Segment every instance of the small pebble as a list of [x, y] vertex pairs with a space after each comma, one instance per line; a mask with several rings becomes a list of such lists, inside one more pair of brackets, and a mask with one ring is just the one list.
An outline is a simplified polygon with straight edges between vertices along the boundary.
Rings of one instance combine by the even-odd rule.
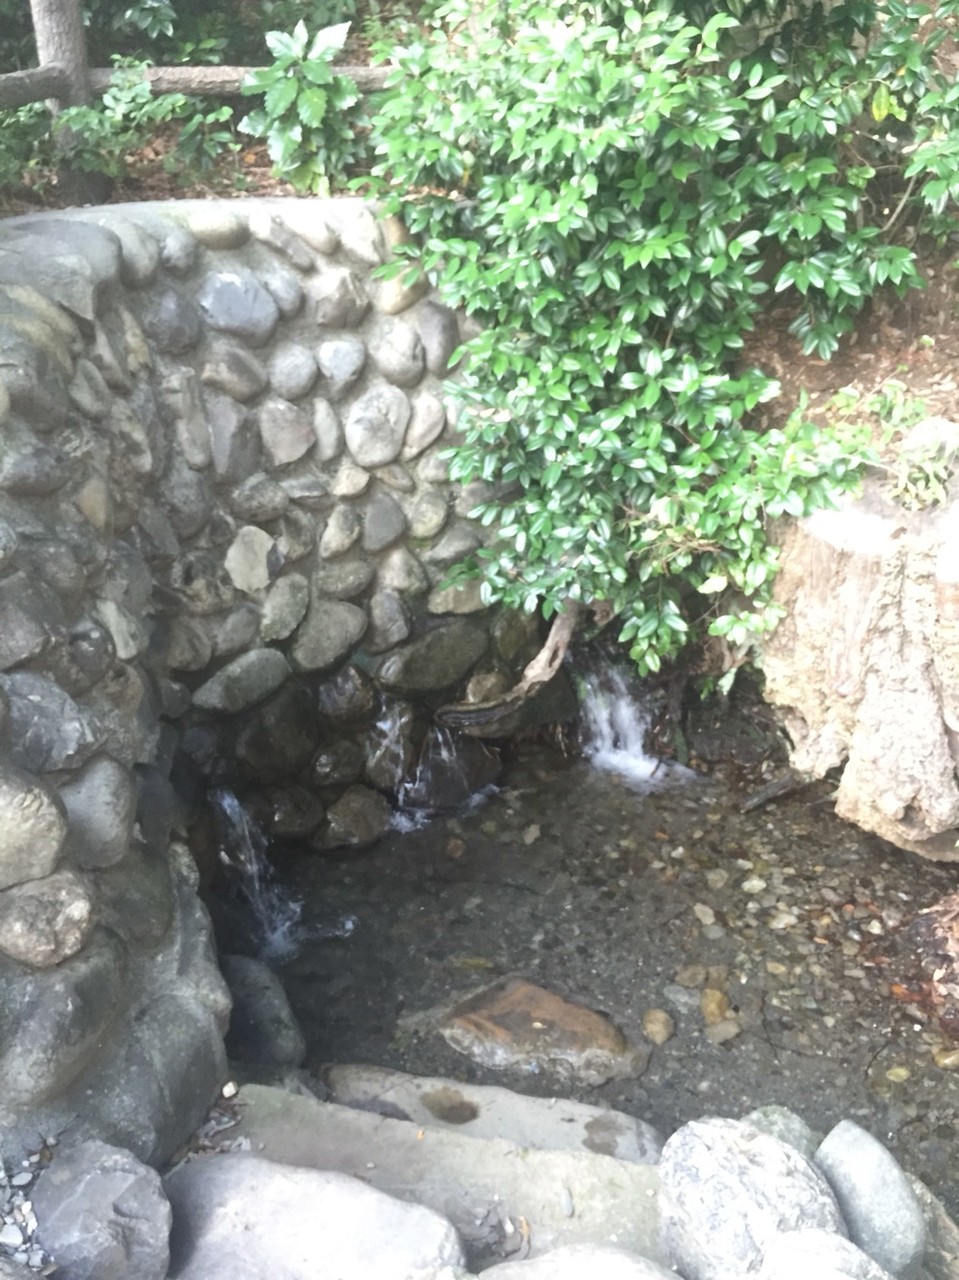
[[656, 1008], [647, 1010], [644, 1014], [642, 1022], [644, 1034], [653, 1044], [662, 1045], [675, 1034], [675, 1021], [666, 1011]]
[[706, 904], [696, 902], [693, 907], [693, 913], [702, 925], [710, 925], [714, 924], [716, 919], [714, 910]]
[[0, 1245], [9, 1248], [16, 1248], [22, 1245], [24, 1241], [23, 1233], [19, 1227], [12, 1223], [6, 1223], [0, 1229]]
[[707, 1026], [714, 1026], [728, 1019], [730, 1012], [730, 1004], [727, 996], [722, 992], [713, 988], [705, 988], [701, 994], [700, 1001], [700, 1006], [703, 1018]]
[[911, 1074], [910, 1069], [903, 1065], [897, 1065], [887, 1070], [884, 1077], [891, 1082], [896, 1083], [904, 1082], [910, 1078]]

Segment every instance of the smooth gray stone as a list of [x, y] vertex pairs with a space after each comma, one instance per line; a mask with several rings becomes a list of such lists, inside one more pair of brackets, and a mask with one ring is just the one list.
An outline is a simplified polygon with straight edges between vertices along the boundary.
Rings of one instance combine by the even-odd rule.
[[449, 359], [460, 343], [459, 326], [455, 312], [445, 305], [430, 299], [423, 302], [416, 312], [416, 322], [425, 353], [426, 366], [429, 372], [438, 377], [445, 377], [449, 370]]
[[405, 388], [412, 388], [422, 379], [425, 366], [423, 345], [416, 330], [403, 320], [392, 320], [381, 333], [371, 349], [372, 358], [379, 372], [393, 384]]
[[801, 1228], [777, 1235], [768, 1243], [757, 1280], [863, 1280], [893, 1280], [892, 1276], [852, 1242], [834, 1233], [814, 1228]]
[[42, 675], [19, 671], [0, 675], [0, 687], [6, 695], [8, 703], [8, 731], [10, 739], [10, 753], [13, 763], [33, 773], [51, 772], [60, 769], [77, 767], [92, 755], [101, 743], [101, 733], [95, 717], [86, 707], [82, 707], [53, 681]]
[[377, 690], [371, 678], [359, 666], [347, 664], [332, 676], [320, 682], [316, 687], [317, 708], [320, 714], [334, 721], [346, 722], [362, 720], [375, 710], [377, 702]]
[[318, 562], [314, 570], [311, 582], [312, 591], [317, 595], [333, 597], [337, 599], [352, 599], [361, 594], [372, 580], [374, 571], [370, 561], [355, 555], [351, 556], [343, 555], [331, 560]]
[[203, 624], [209, 628], [212, 644], [212, 657], [217, 658], [228, 657], [250, 649], [254, 646], [258, 635], [260, 616], [259, 606], [251, 601], [242, 601], [225, 611], [222, 616], [208, 618]]
[[265, 963], [252, 957], [237, 955], [221, 955], [220, 966], [233, 1000], [233, 1007], [226, 1039], [226, 1048], [230, 1057], [239, 1061], [276, 1065], [299, 1066], [306, 1056], [306, 1045], [303, 1033], [293, 1013], [281, 982]]
[[793, 1147], [807, 1159], [812, 1160], [821, 1139], [801, 1117], [788, 1108], [777, 1105], [768, 1105], [749, 1112], [741, 1117], [742, 1121]]
[[167, 425], [174, 429], [183, 460], [189, 467], [201, 469], [209, 465], [212, 458], [212, 447], [206, 419], [206, 411], [199, 377], [193, 368], [175, 368], [164, 374], [158, 385], [158, 397], [161, 416]]
[[201, 313], [192, 299], [179, 287], [169, 286], [141, 300], [139, 317], [147, 336], [158, 351], [172, 355], [182, 355], [191, 351], [198, 343], [202, 334], [203, 324]]
[[38, 778], [15, 767], [4, 761], [0, 761], [0, 889], [48, 875], [55, 870], [67, 832], [67, 817], [62, 801], [52, 789]]
[[380, 793], [361, 785], [352, 785], [327, 811], [327, 826], [318, 836], [323, 848], [331, 849], [345, 847], [357, 849], [367, 847], [383, 837], [392, 827], [393, 811]]
[[370, 625], [369, 632], [365, 639], [365, 645], [371, 653], [381, 653], [406, 640], [410, 633], [410, 623], [406, 609], [400, 596], [390, 590], [383, 589], [375, 592], [369, 603]]
[[314, 301], [315, 322], [320, 326], [331, 329], [351, 329], [359, 324], [369, 308], [370, 302], [367, 292], [357, 276], [351, 269], [344, 267], [328, 267], [309, 279], [306, 286], [307, 291]]
[[318, 737], [318, 721], [315, 703], [298, 680], [289, 680], [274, 694], [245, 714], [235, 741], [236, 757], [255, 778], [265, 781], [293, 776], [306, 766], [315, 750]]
[[301, 310], [304, 299], [304, 290], [301, 282], [295, 273], [277, 262], [273, 262], [259, 271], [260, 280], [272, 297], [284, 319], [292, 319]]
[[213, 250], [234, 249], [242, 247], [249, 238], [249, 227], [247, 217], [228, 203], [220, 201], [210, 202], [192, 202], [185, 207], [187, 225], [191, 233], [201, 244]]
[[112, 400], [112, 393], [101, 372], [92, 361], [81, 357], [76, 363], [74, 374], [68, 389], [69, 398], [74, 407], [83, 415], [97, 421], [102, 420], [108, 414]]
[[290, 497], [286, 490], [263, 472], [257, 472], [240, 483], [232, 492], [230, 498], [230, 508], [234, 515], [243, 520], [260, 523], [278, 518], [289, 507]]
[[218, 478], [234, 485], [260, 469], [261, 449], [259, 434], [250, 428], [249, 413], [234, 401], [222, 395], [206, 396], [206, 410], [211, 443], [213, 465]]
[[106, 755], [97, 755], [72, 774], [60, 787], [60, 796], [66, 809], [69, 826], [67, 847], [72, 858], [83, 869], [94, 869], [112, 865], [122, 860], [129, 853], [136, 816], [136, 787], [131, 771]]
[[298, 400], [309, 393], [316, 381], [319, 372], [316, 357], [305, 347], [297, 343], [283, 342], [275, 345], [268, 363], [269, 378], [273, 391], [279, 396], [290, 401]]
[[84, 210], [75, 215], [85, 224], [103, 227], [116, 235], [120, 242], [121, 252], [120, 274], [122, 282], [130, 289], [139, 289], [149, 284], [156, 278], [160, 261], [160, 246], [149, 230], [113, 208], [95, 212]]
[[486, 1269], [481, 1273], [489, 1280], [677, 1280], [676, 1273], [666, 1269], [652, 1260], [621, 1249], [589, 1244], [562, 1246], [535, 1259], [505, 1262]]
[[12, 450], [0, 462], [0, 490], [17, 497], [44, 497], [54, 494], [64, 486], [70, 478], [72, 469], [68, 456], [58, 448], [37, 443]]
[[244, 266], [210, 272], [199, 286], [197, 298], [208, 324], [213, 328], [245, 340], [255, 347], [263, 346], [272, 338], [280, 318], [280, 312], [271, 294], [259, 281], [252, 271]]
[[272, 648], [250, 649], [236, 658], [218, 671], [193, 693], [193, 706], [224, 712], [236, 713], [261, 701], [280, 686], [290, 674], [289, 663], [280, 651]]
[[926, 1241], [925, 1223], [920, 1205], [902, 1170], [893, 1156], [872, 1135], [850, 1120], [843, 1120], [832, 1129], [820, 1145], [812, 1160], [827, 1179], [838, 1201], [852, 1240], [882, 1267], [898, 1277], [909, 1277], [921, 1263]]
[[260, 1280], [269, 1275], [289, 1280], [316, 1280], [319, 1259], [324, 1274], [342, 1280], [438, 1280], [442, 1268], [462, 1265], [463, 1256], [455, 1230], [443, 1217], [422, 1206], [400, 1202], [344, 1174], [278, 1165], [256, 1156], [235, 1153], [180, 1165], [164, 1182], [173, 1212], [170, 1280]]
[[272, 215], [267, 208], [261, 206], [252, 208], [248, 221], [251, 233], [259, 241], [288, 259], [294, 267], [303, 272], [311, 271], [315, 264], [314, 257], [309, 248], [286, 224], [281, 217]]
[[363, 521], [359, 511], [353, 506], [341, 503], [334, 508], [320, 539], [319, 552], [322, 558], [334, 558], [346, 552], [358, 541], [364, 530]]
[[268, 591], [262, 605], [260, 628], [260, 639], [265, 642], [284, 639], [290, 635], [303, 619], [309, 603], [310, 595], [308, 579], [297, 573], [289, 573], [279, 578]]
[[160, 242], [160, 263], [171, 274], [178, 277], [187, 277], [192, 271], [196, 263], [198, 248], [196, 240], [186, 228], [164, 222], [158, 229]]
[[220, 559], [207, 550], [185, 551], [171, 566], [169, 577], [169, 588], [180, 597], [187, 612], [203, 616], [224, 611], [236, 601], [236, 593]]
[[363, 516], [363, 532], [362, 545], [365, 552], [374, 554], [384, 550], [399, 540], [407, 530], [407, 519], [401, 507], [393, 497], [382, 490], [377, 490], [366, 501]]
[[410, 694], [447, 689], [466, 676], [488, 647], [489, 639], [484, 627], [470, 619], [456, 618], [442, 623], [418, 638], [388, 654], [381, 662], [376, 673], [378, 682], [389, 690]]
[[75, 954], [82, 948], [93, 926], [93, 903], [86, 884], [75, 871], [63, 870], [44, 877], [0, 891], [0, 950], [12, 959], [35, 968], [46, 968], [59, 964]]
[[13, 961], [0, 959], [0, 1108], [21, 1110], [62, 1094], [88, 1065], [106, 1040], [106, 1033], [124, 1004], [125, 956], [118, 939], [109, 939], [99, 934], [80, 953], [51, 968], [27, 971]]
[[254, 524], [245, 524], [238, 529], [225, 555], [224, 564], [231, 581], [238, 591], [249, 594], [265, 590], [280, 571], [283, 562], [274, 540], [265, 530]]
[[364, 771], [364, 756], [362, 748], [356, 743], [346, 739], [337, 739], [321, 747], [313, 756], [310, 771], [311, 781], [318, 787], [346, 786], [360, 779]]
[[381, 384], [363, 395], [351, 406], [345, 424], [346, 443], [355, 462], [362, 468], [373, 468], [396, 461], [400, 454], [411, 412], [410, 400], [402, 390], [389, 384]]
[[300, 407], [278, 397], [271, 397], [258, 407], [257, 416], [265, 454], [270, 464], [275, 467], [294, 462], [309, 452], [316, 445], [316, 437], [311, 417]]
[[5, 231], [3, 242], [0, 246], [0, 284], [23, 284], [34, 288], [45, 298], [60, 305], [78, 318], [92, 322], [96, 318], [101, 287], [119, 280], [121, 253], [120, 241], [113, 232], [65, 218], [19, 219]]
[[201, 375], [203, 383], [223, 392], [242, 403], [252, 400], [264, 390], [269, 380], [268, 373], [262, 362], [253, 354], [240, 345], [223, 341], [219, 341], [211, 345], [203, 364]]
[[158, 1174], [125, 1150], [94, 1140], [57, 1148], [51, 1165], [41, 1174], [30, 1194], [40, 1224], [44, 1246], [56, 1259], [58, 1276], [66, 1280], [164, 1280], [169, 1263], [169, 1233], [173, 1216]]
[[[400, 457], [405, 463], [418, 457], [440, 437], [446, 424], [446, 410], [441, 400], [431, 392], [423, 391], [413, 397], [411, 404], [411, 415]], [[440, 481], [448, 480], [445, 463]]]
[[303, 621], [295, 633], [290, 653], [291, 661], [294, 667], [304, 671], [322, 671], [332, 667], [349, 653], [362, 637], [368, 625], [367, 616], [363, 609], [341, 600], [314, 595]]
[[685, 1124], [666, 1141], [659, 1167], [661, 1181], [660, 1210], [663, 1240], [674, 1264], [686, 1280], [737, 1280], [759, 1269], [767, 1245], [779, 1233], [811, 1225], [845, 1236], [845, 1227], [835, 1198], [823, 1176], [799, 1152], [751, 1126], [731, 1119], [710, 1118]]
[[316, 458], [321, 463], [329, 463], [338, 458], [343, 451], [344, 437], [343, 428], [337, 415], [330, 403], [318, 396], [313, 397], [313, 428], [317, 443]]
[[324, 390], [332, 400], [339, 401], [356, 381], [363, 369], [367, 356], [366, 346], [359, 337], [343, 337], [322, 342], [319, 346], [317, 354], [320, 371], [324, 380]]
[[49, 650], [55, 640], [63, 641], [65, 620], [64, 610], [58, 597], [42, 582], [23, 572], [16, 572], [0, 579], [0, 670], [5, 670], [18, 665]]
[[207, 526], [214, 510], [214, 500], [209, 481], [201, 472], [192, 468], [183, 457], [174, 454], [171, 459], [170, 466], [159, 487], [163, 509], [176, 536], [184, 540], [192, 538]]

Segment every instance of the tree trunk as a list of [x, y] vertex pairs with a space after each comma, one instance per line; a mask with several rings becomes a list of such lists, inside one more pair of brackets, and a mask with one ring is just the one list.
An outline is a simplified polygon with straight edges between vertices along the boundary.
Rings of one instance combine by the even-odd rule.
[[81, 105], [89, 102], [91, 94], [85, 37], [79, 0], [31, 0], [31, 9], [38, 60], [42, 70], [45, 64], [56, 63], [64, 70], [64, 83], [61, 90], [56, 96], [61, 106]]

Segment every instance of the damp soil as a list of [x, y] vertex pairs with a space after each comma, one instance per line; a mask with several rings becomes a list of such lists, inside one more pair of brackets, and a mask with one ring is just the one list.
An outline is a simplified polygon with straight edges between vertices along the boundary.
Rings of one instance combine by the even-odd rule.
[[[393, 833], [374, 848], [334, 858], [315, 854], [283, 857], [278, 866], [284, 885], [304, 901], [306, 926], [313, 934], [296, 956], [277, 967], [307, 1038], [309, 1073], [330, 1062], [362, 1062], [614, 1106], [649, 1121], [665, 1134], [703, 1114], [738, 1116], [762, 1104], [790, 1106], [823, 1133], [843, 1117], [855, 1119], [883, 1142], [957, 1214], [959, 1204], [959, 1052], [911, 995], [911, 960], [903, 931], [916, 913], [955, 889], [959, 869], [907, 854], [836, 819], [828, 783], [814, 785], [751, 812], [741, 807], [757, 775], [728, 762], [693, 780], [646, 789], [553, 748], [529, 744], [515, 751], [498, 789], [464, 813], [436, 816], [418, 830]], [[505, 974], [518, 974], [605, 1014], [648, 1056], [638, 1076], [589, 1089], [528, 1069], [490, 1070], [455, 1052], [420, 1014], [450, 1003]], [[663, 1044], [650, 1043], [643, 1026], [674, 1028]]]

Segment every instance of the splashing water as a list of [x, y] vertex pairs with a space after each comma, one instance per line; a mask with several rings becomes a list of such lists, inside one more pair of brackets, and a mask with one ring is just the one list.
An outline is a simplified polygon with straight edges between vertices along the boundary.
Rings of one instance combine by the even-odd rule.
[[676, 782], [692, 780], [698, 776], [694, 771], [674, 762], [661, 760], [648, 754], [645, 745], [651, 722], [650, 712], [642, 706], [640, 695], [619, 669], [607, 667], [582, 676], [581, 711], [585, 733], [584, 753], [595, 768], [618, 774], [630, 783], [646, 790]]
[[285, 961], [295, 955], [305, 938], [306, 931], [302, 923], [303, 903], [284, 891], [274, 880], [272, 867], [267, 857], [268, 838], [242, 806], [234, 793], [226, 788], [215, 788], [208, 793], [218, 829], [220, 861], [233, 870], [243, 897], [250, 907], [258, 953], [263, 960]]

